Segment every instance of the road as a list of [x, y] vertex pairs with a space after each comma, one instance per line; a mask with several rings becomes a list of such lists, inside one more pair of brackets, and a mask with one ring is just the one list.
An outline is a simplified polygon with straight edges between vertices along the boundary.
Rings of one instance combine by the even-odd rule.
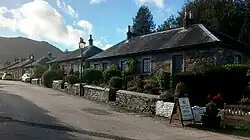
[[0, 136], [1, 140], [133, 140], [137, 139], [144, 140], [185, 140], [189, 139], [196, 140], [226, 140], [241, 139], [235, 137], [187, 128], [175, 127], [169, 124], [167, 120], [162, 120], [124, 111], [102, 103], [98, 103], [79, 97], [69, 95], [62, 92], [25, 83], [13, 81], [0, 81]]

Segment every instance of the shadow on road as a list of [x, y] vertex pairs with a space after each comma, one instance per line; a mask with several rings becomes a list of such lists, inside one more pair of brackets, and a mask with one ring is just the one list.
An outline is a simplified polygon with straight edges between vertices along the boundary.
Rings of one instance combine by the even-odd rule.
[[133, 139], [96, 132], [93, 132], [85, 130], [78, 130], [73, 128], [75, 127], [70, 126], [60, 123], [57, 119], [53, 117], [48, 115], [48, 111], [45, 110], [20, 96], [16, 95], [10, 94], [3, 90], [0, 90], [0, 137], [4, 139], [16, 139], [20, 140], [25, 139], [25, 140], [34, 139], [42, 139], [46, 140], [50, 139], [57, 140], [74, 140], [79, 139], [70, 132], [76, 132], [80, 134], [86, 135], [86, 138], [82, 137], [80, 138], [85, 139], [94, 139], [88, 137], [90, 136], [98, 138], [103, 138], [119, 140], [133, 140]]

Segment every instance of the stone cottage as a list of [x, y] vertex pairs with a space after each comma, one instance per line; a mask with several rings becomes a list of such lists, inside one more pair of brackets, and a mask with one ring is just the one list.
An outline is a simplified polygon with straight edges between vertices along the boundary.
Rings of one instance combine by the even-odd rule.
[[163, 69], [171, 73], [178, 73], [186, 71], [193, 69], [193, 67], [197, 62], [197, 58], [201, 59], [211, 59], [211, 63], [215, 65], [229, 64], [236, 63], [240, 63], [248, 58], [250, 47], [245, 44], [226, 35], [222, 33], [216, 31], [201, 24], [192, 24], [191, 15], [184, 17], [183, 27], [177, 28], [136, 37], [132, 37], [132, 33], [130, 30], [130, 25], [128, 28], [127, 39], [122, 41], [108, 49], [90, 58], [89, 59], [91, 63], [92, 67], [99, 69], [104, 69], [113, 64], [116, 64], [122, 71], [126, 66], [126, 62], [130, 59], [134, 59], [138, 61], [138, 74], [149, 74], [153, 73], [159, 69]]
[[34, 60], [28, 59], [26, 59], [22, 58], [19, 63], [16, 64], [12, 66], [7, 69], [9, 73], [11, 73], [13, 77], [14, 80], [21, 80], [22, 75], [26, 72], [25, 71], [24, 66], [25, 66], [33, 62], [34, 62]]
[[[71, 52], [69, 52], [61, 57], [60, 57], [49, 62], [48, 61], [49, 65], [51, 65], [55, 63], [59, 64], [61, 69], [67, 74], [72, 68], [74, 72], [76, 71], [80, 71], [81, 52], [82, 50], [83, 54], [82, 53], [83, 60], [84, 60], [85, 60], [90, 57], [95, 55], [103, 51], [103, 50], [93, 45], [93, 41], [92, 36], [91, 34], [89, 40], [89, 45], [82, 48], [79, 47], [79, 48]], [[83, 61], [83, 67], [85, 63], [84, 61]]]
[[31, 71], [33, 71], [35, 66], [41, 66], [48, 67], [48, 62], [54, 60], [55, 58], [54, 56], [53, 58], [51, 51], [50, 53], [49, 51], [47, 56], [44, 56], [36, 60], [32, 63], [28, 64], [29, 65], [24, 66], [25, 71], [30, 71], [28, 72], [34, 73]]

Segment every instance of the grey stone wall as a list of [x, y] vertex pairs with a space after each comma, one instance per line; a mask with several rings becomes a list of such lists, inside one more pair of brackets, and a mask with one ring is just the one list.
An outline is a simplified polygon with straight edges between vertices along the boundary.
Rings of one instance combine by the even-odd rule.
[[102, 102], [108, 102], [109, 96], [109, 90], [111, 89], [107, 88], [104, 88], [95, 86], [85, 85], [84, 88], [84, 97], [88, 99]]
[[52, 89], [53, 87], [53, 89], [57, 89], [57, 90], [61, 89], [61, 86], [62, 80], [54, 80], [53, 83]]
[[155, 104], [156, 102], [160, 97], [156, 95], [153, 95], [141, 93], [128, 91], [122, 90], [118, 90], [116, 96], [116, 100], [115, 104], [119, 107], [123, 108], [136, 112], [146, 113], [150, 113], [150, 114], [155, 112]]

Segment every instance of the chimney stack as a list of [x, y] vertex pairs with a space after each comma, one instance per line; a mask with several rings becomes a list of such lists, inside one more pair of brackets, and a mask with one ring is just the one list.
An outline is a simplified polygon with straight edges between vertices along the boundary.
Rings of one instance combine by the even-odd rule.
[[128, 29], [127, 36], [127, 40], [131, 39], [132, 37], [131, 26], [129, 24]]
[[50, 52], [48, 52], [48, 57], [51, 58], [52, 58], [52, 53]]
[[92, 35], [90, 35], [90, 37], [88, 41], [89, 41], [89, 46], [93, 46], [93, 42]]
[[185, 9], [183, 22], [183, 26], [185, 29], [189, 28], [192, 24], [192, 13], [190, 10], [187, 16], [186, 7]]

